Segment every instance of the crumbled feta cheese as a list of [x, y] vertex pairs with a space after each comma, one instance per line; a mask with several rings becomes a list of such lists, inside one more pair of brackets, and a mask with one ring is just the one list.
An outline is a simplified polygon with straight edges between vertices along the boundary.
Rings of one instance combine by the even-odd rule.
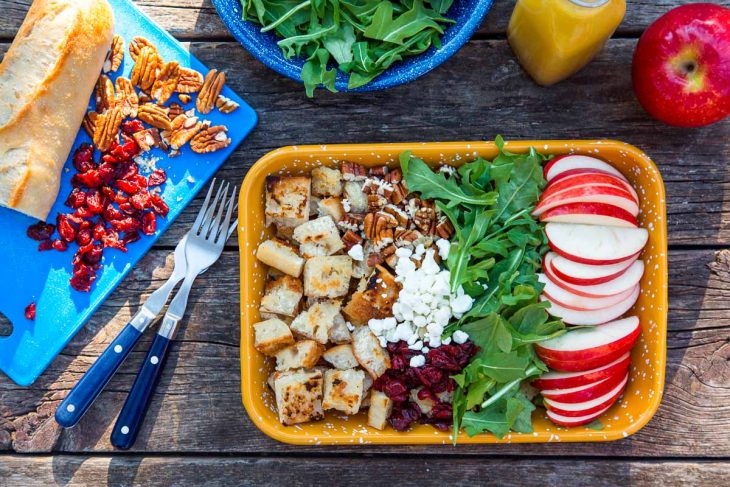
[[364, 255], [363, 246], [360, 244], [356, 244], [347, 252], [348, 254], [353, 260], [358, 261], [363, 261], [364, 259]]
[[446, 260], [448, 257], [451, 244], [448, 239], [438, 239], [435, 243], [438, 248], [438, 254], [442, 260]]
[[351, 323], [352, 322], [346, 321], [346, 325], [347, 329], [351, 332], [355, 330], [355, 326]]
[[415, 368], [424, 366], [426, 358], [422, 355], [415, 355], [417, 356], [413, 356], [410, 360], [410, 366]]
[[452, 338], [454, 342], [458, 344], [462, 344], [466, 342], [469, 338], [469, 335], [465, 332], [461, 330], [458, 330], [453, 333]]
[[351, 205], [349, 201], [349, 199], [345, 198], [343, 200], [342, 198], [341, 204], [345, 212], [349, 213], [351, 210]]

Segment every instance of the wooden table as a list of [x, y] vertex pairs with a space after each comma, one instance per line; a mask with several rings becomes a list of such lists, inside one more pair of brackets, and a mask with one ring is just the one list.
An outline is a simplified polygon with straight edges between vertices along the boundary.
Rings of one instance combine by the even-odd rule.
[[[578, 75], [549, 89], [536, 86], [519, 67], [504, 37], [513, 2], [497, 1], [484, 26], [457, 55], [430, 74], [410, 84], [386, 91], [358, 95], [319, 93], [313, 101], [305, 98], [302, 86], [271, 72], [231, 39], [208, 0], [139, 1], [140, 8], [180, 39], [206, 64], [226, 70], [230, 85], [260, 114], [260, 124], [217, 175], [238, 182], [255, 161], [270, 150], [288, 144], [492, 139], [498, 133], [507, 138], [616, 138], [644, 149], [661, 169], [667, 189], [670, 245], [670, 302], [667, 379], [661, 408], [647, 426], [634, 436], [612, 443], [417, 447], [294, 447], [269, 439], [250, 422], [242, 406], [239, 387], [238, 250], [233, 239], [219, 263], [196, 283], [182, 328], [174, 342], [168, 366], [135, 449], [127, 453], [114, 452], [107, 438], [149, 343], [149, 333], [77, 428], [63, 432], [52, 419], [56, 406], [126, 322], [138, 304], [171, 273], [171, 252], [200, 208], [196, 199], [32, 387], [21, 388], [0, 376], [0, 484], [42, 485], [154, 483], [193, 485], [197, 483], [301, 485], [328, 482], [369, 484], [383, 478], [390, 484], [424, 484], [440, 477], [454, 483], [611, 485], [630, 482], [640, 484], [725, 483], [730, 476], [730, 252], [722, 250], [730, 241], [730, 119], [700, 130], [673, 129], [651, 120], [638, 105], [631, 91], [630, 64], [638, 36], [653, 19], [684, 0], [629, 0], [627, 17], [602, 54]], [[0, 53], [4, 53], [26, 13], [31, 0], [0, 0]]]

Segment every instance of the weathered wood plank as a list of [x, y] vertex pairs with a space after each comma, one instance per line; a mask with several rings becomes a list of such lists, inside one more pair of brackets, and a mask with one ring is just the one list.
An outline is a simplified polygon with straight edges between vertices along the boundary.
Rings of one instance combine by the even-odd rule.
[[[166, 0], [162, 1], [142, 0], [135, 0], [138, 6], [155, 21], [175, 36], [182, 39], [227, 39], [231, 36], [218, 16], [210, 0]], [[629, 0], [627, 7], [627, 14], [617, 31], [618, 36], [637, 36], [656, 18], [674, 6], [690, 2], [686, 0]], [[478, 32], [478, 36], [504, 35], [506, 31], [515, 0], [509, 1], [495, 1], [491, 10]], [[21, 24], [32, 0], [7, 0], [1, 3], [6, 4], [0, 19], [0, 39], [11, 39]], [[723, 0], [715, 3], [730, 5], [729, 0]]]
[[209, 485], [278, 485], [297, 486], [318, 485], [324, 478], [331, 479], [327, 485], [373, 485], [373, 473], [379, 479], [397, 479], [397, 485], [441, 485], [446, 481], [455, 485], [535, 486], [566, 484], [598, 487], [622, 485], [642, 486], [722, 485], [730, 473], [730, 463], [717, 461], [633, 461], [629, 462], [526, 459], [506, 462], [498, 459], [432, 459], [404, 458], [392, 459], [309, 457], [305, 459], [257, 457], [232, 458], [228, 457], [182, 458], [126, 456], [82, 456], [36, 457], [0, 456], [0, 473], [6, 485], [29, 487], [56, 485], [69, 486], [180, 486], [191, 485], [191, 478]]
[[[458, 447], [353, 447], [306, 448], [281, 445], [263, 435], [249, 420], [241, 404], [239, 377], [239, 349], [237, 255], [227, 251], [219, 264], [201, 278], [191, 296], [188, 315], [172, 347], [170, 363], [151, 406], [151, 411], [136, 447], [138, 452], [342, 452], [442, 454], [575, 455], [575, 447], [566, 444]], [[670, 252], [670, 324], [667, 381], [663, 402], [656, 416], [640, 433], [620, 442], [580, 445], [580, 455], [611, 456], [683, 456], [730, 457], [730, 438], [722, 433], [730, 424], [730, 346], [730, 326], [717, 319], [728, 314], [727, 297], [730, 293], [730, 255], [724, 254], [717, 261], [712, 251], [683, 250]], [[148, 335], [79, 426], [62, 433], [51, 419], [56, 405], [123, 326], [137, 306], [172, 271], [168, 253], [158, 249], [147, 255], [44, 375], [30, 389], [18, 388], [6, 378], [0, 378], [0, 450], [29, 451], [98, 452], [111, 451], [108, 438], [115, 419], [151, 339]]]

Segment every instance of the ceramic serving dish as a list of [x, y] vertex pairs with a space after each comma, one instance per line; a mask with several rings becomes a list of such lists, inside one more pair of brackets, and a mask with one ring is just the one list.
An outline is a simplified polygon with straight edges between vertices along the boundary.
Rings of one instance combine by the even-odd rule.
[[[366, 413], [350, 417], [327, 412], [325, 421], [304, 424], [292, 427], [280, 425], [277, 417], [274, 397], [265, 382], [274, 365], [253, 347], [253, 324], [260, 320], [258, 309], [265, 282], [266, 267], [256, 261], [254, 250], [270, 233], [264, 226], [264, 182], [267, 175], [305, 174], [318, 165], [334, 166], [345, 160], [371, 166], [386, 164], [395, 166], [401, 151], [410, 150], [432, 166], [447, 163], [457, 166], [478, 156], [493, 158], [498, 150], [491, 142], [453, 142], [449, 143], [415, 143], [286, 147], [273, 151], [259, 160], [248, 173], [243, 184], [239, 208], [239, 232], [241, 276], [241, 382], [243, 403], [251, 419], [264, 433], [282, 442], [297, 444], [451, 444], [450, 433], [440, 432], [427, 425], [419, 425], [409, 432], [400, 433], [388, 428], [381, 432], [367, 426]], [[605, 427], [600, 432], [586, 427], [566, 428], [557, 426], [547, 420], [544, 409], [538, 408], [533, 415], [534, 432], [530, 434], [511, 433], [500, 440], [490, 434], [481, 434], [470, 438], [461, 432], [458, 443], [502, 443], [606, 441], [624, 438], [642, 428], [656, 412], [662, 396], [665, 374], [667, 315], [667, 250], [665, 193], [662, 178], [654, 163], [637, 148], [620, 142], [606, 140], [574, 141], [511, 141], [506, 148], [514, 152], [526, 151], [533, 145], [540, 153], [557, 155], [572, 153], [591, 155], [610, 162], [633, 183], [641, 199], [640, 224], [649, 230], [649, 239], [641, 258], [646, 262], [646, 270], [641, 282], [641, 294], [631, 313], [640, 316], [642, 335], [633, 351], [629, 383], [621, 399], [600, 418]]]
[[[336, 88], [340, 91], [371, 91], [389, 88], [410, 82], [434, 69], [456, 53], [471, 37], [481, 24], [492, 6], [493, 0], [456, 0], [445, 16], [456, 22], [445, 29], [440, 50], [432, 48], [422, 54], [396, 63], [370, 83], [362, 87], [352, 90], [347, 89], [347, 75], [341, 72], [337, 73]], [[298, 57], [288, 60], [284, 57], [277, 43], [280, 39], [272, 32], [260, 33], [261, 26], [255, 23], [242, 20], [242, 8], [240, 0], [212, 0], [217, 12], [232, 35], [257, 59], [273, 70], [296, 81], [301, 82], [301, 69], [305, 61], [303, 57]]]

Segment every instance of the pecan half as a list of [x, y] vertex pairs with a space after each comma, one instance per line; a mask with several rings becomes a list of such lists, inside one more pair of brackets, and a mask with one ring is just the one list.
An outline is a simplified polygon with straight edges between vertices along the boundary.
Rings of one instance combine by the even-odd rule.
[[391, 204], [384, 207], [382, 211], [393, 216], [397, 220], [398, 226], [407, 227], [409, 222], [409, 218], [406, 212], [400, 208]]
[[114, 141], [118, 141], [118, 132], [123, 118], [121, 107], [115, 105], [106, 112], [102, 114], [97, 115], [94, 129], [93, 142], [97, 149], [103, 152], [109, 149]]
[[157, 99], [157, 103], [161, 105], [168, 101], [169, 99], [175, 91], [178, 83], [180, 71], [179, 63], [174, 61], [170, 61], [163, 66], [158, 73], [151, 90], [151, 94], [153, 98]]
[[384, 177], [385, 181], [393, 185], [397, 184], [401, 182], [403, 178], [402, 170], [400, 168], [396, 168], [389, 171]]
[[351, 230], [347, 230], [345, 234], [342, 236], [342, 240], [348, 250], [352, 248], [355, 245], [364, 243], [362, 237], [358, 234]]
[[166, 137], [173, 149], [178, 150], [194, 137], [201, 129], [203, 125], [198, 119], [198, 117], [189, 117], [184, 114], [180, 114], [172, 120], [171, 125], [170, 133], [168, 137]]
[[114, 85], [108, 76], [102, 74], [99, 78], [95, 87], [96, 99], [96, 109], [97, 113], [103, 113], [115, 105], [115, 98]]
[[137, 116], [141, 120], [153, 126], [163, 130], [170, 130], [171, 126], [171, 121], [168, 115], [168, 108], [151, 103], [145, 103], [139, 107]]
[[169, 104], [169, 110], [168, 115], [171, 120], [173, 120], [178, 116], [184, 113], [185, 113], [185, 111], [183, 107], [177, 103], [173, 102]]
[[397, 205], [403, 202], [407, 198], [409, 191], [406, 185], [405, 181], [401, 181], [398, 183], [393, 185], [393, 191], [390, 196], [390, 200], [393, 204]]
[[387, 265], [394, 269], [397, 263], [398, 258], [395, 254], [396, 250], [396, 245], [391, 244], [383, 248], [380, 252], [384, 259]]
[[436, 225], [435, 229], [435, 233], [440, 237], [446, 239], [450, 239], [453, 234], [454, 234], [455, 230], [450, 220], [446, 216], [442, 216]]
[[146, 152], [159, 145], [160, 136], [157, 128], [150, 128], [152, 129], [147, 129], [134, 133], [133, 137], [139, 146], [142, 151]]
[[135, 62], [137, 61], [142, 48], [144, 47], [148, 47], [152, 48], [159, 58], [157, 50], [151, 42], [145, 38], [140, 36], [136, 36], [138, 37], [134, 37], [130, 43], [129, 48], [130, 55]]
[[376, 177], [381, 178], [385, 176], [389, 172], [389, 168], [387, 166], [383, 165], [384, 166], [378, 166], [370, 168], [369, 172], [369, 176], [372, 177]]
[[364, 219], [364, 215], [358, 214], [346, 214], [343, 219], [337, 222], [338, 227], [345, 230], [356, 232], [361, 231]]
[[388, 245], [394, 242], [394, 229], [398, 224], [397, 220], [390, 214], [383, 212], [369, 213], [364, 220], [364, 232], [366, 237], [372, 241], [376, 250], [379, 250]]
[[205, 127], [194, 136], [190, 142], [190, 146], [193, 151], [197, 153], [210, 153], [224, 148], [230, 146], [231, 139], [226, 135], [227, 129], [224, 125]]
[[146, 93], [145, 92], [141, 92], [138, 96], [139, 104], [141, 105], [146, 103], [150, 103], [152, 100], [150, 96]]
[[346, 181], [362, 181], [366, 179], [366, 169], [362, 165], [355, 163], [346, 161], [341, 164], [342, 179]]
[[372, 212], [380, 210], [388, 204], [388, 200], [383, 196], [379, 194], [369, 194], [367, 198], [368, 202], [368, 211]]
[[239, 104], [231, 99], [222, 95], [219, 95], [216, 100], [216, 105], [219, 111], [226, 114], [230, 113], [234, 111], [239, 108]]
[[383, 263], [384, 261], [382, 257], [379, 253], [372, 253], [370, 254], [369, 254], [366, 261], [368, 266], [370, 267], [374, 267], [378, 265]]
[[156, 51], [153, 47], [145, 46], [141, 49], [131, 73], [131, 82], [145, 91], [149, 90], [153, 85], [157, 75], [157, 71], [160, 66], [160, 61]]
[[204, 79], [201, 73], [193, 69], [184, 67], [180, 69], [180, 74], [177, 86], [175, 90], [179, 93], [186, 94], [199, 92], [203, 85]]
[[410, 245], [414, 242], [418, 240], [422, 235], [416, 230], [408, 229], [400, 227], [402, 228], [397, 228], [394, 232], [394, 237], [395, 245], [399, 247], [406, 247]]
[[111, 47], [102, 68], [104, 73], [115, 72], [120, 68], [124, 55], [124, 38], [119, 35], [115, 35], [112, 41]]
[[179, 100], [184, 104], [189, 104], [192, 99], [192, 97], [188, 94], [179, 93], [178, 96]]
[[83, 121], [82, 125], [84, 129], [89, 136], [89, 137], [93, 139], [95, 130], [96, 120], [99, 113], [92, 111], [86, 114]]
[[217, 99], [221, 92], [226, 80], [225, 73], [223, 72], [219, 72], [215, 69], [211, 69], [206, 75], [196, 102], [196, 108], [200, 113], [207, 114], [212, 110], [215, 105]]
[[122, 109], [123, 117], [129, 117], [136, 118], [137, 116], [139, 105], [139, 99], [135, 89], [130, 80], [121, 76], [116, 79], [115, 85], [116, 87], [116, 102]]

